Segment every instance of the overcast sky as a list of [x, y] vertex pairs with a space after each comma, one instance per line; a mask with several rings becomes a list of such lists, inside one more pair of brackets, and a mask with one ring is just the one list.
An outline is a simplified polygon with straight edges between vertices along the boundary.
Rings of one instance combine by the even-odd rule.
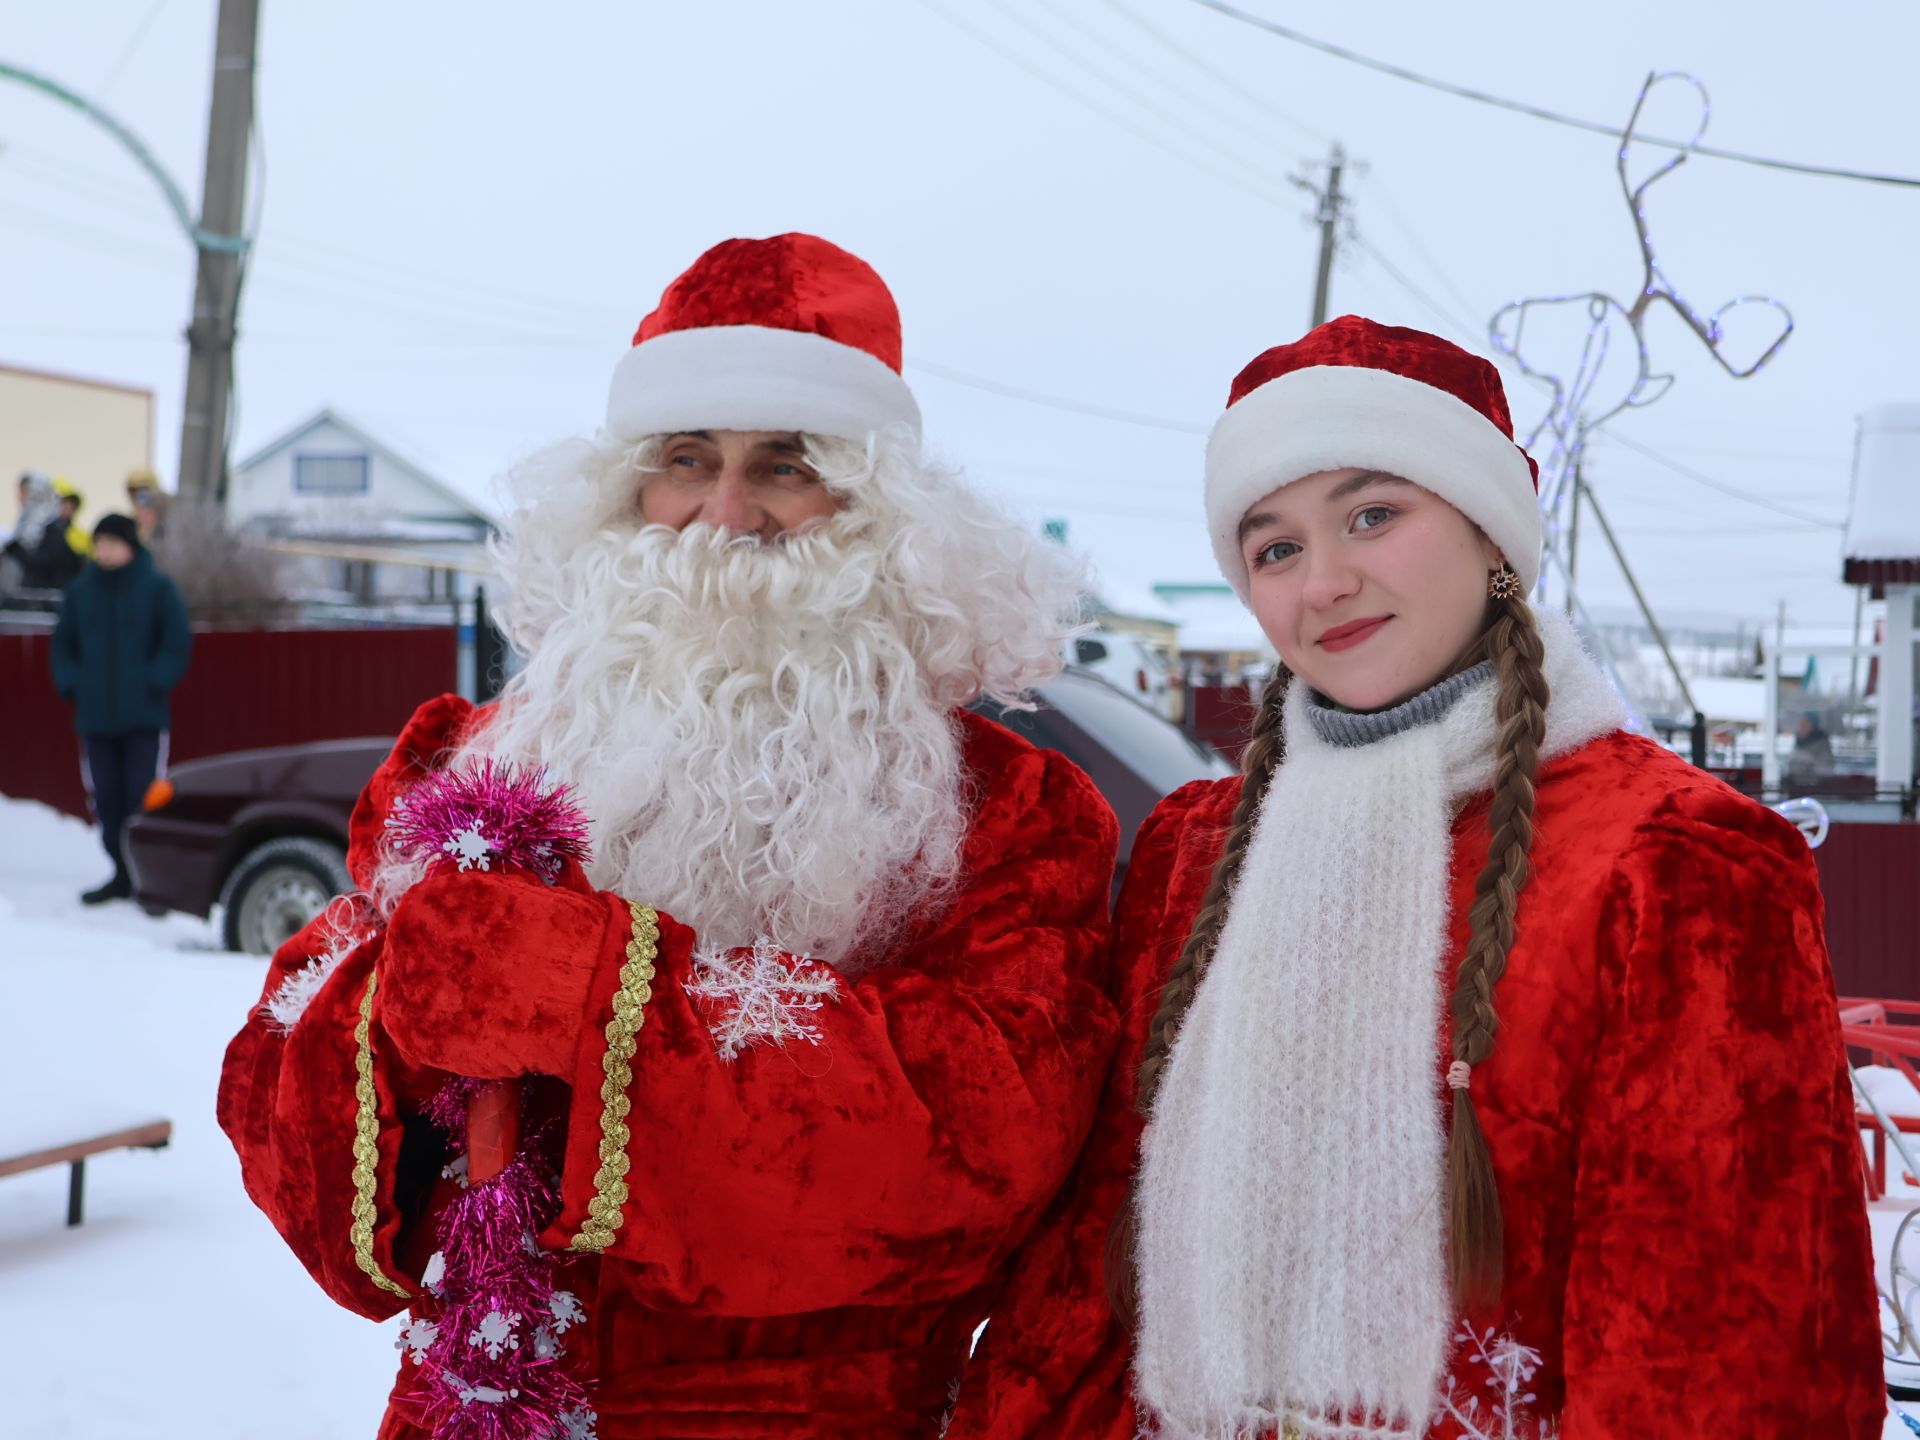
[[[264, 3], [258, 67], [267, 188], [238, 357], [241, 456], [328, 403], [474, 494], [520, 452], [599, 422], [610, 371], [665, 282], [718, 238], [811, 229], [870, 259], [894, 288], [904, 315], [909, 371], [937, 447], [1029, 519], [1060, 517], [1104, 571], [1140, 582], [1216, 579], [1199, 518], [1202, 436], [1242, 363], [1306, 328], [1317, 241], [1306, 196], [1286, 181], [1337, 138], [1366, 169], [1351, 184], [1358, 237], [1334, 275], [1333, 306], [1486, 346], [1487, 320], [1514, 297], [1637, 287], [1639, 256], [1607, 139], [1433, 93], [1266, 35], [1183, 0], [706, 0], [682, 4]], [[1652, 190], [1648, 211], [1668, 274], [1702, 311], [1755, 291], [1784, 299], [1799, 327], [1776, 362], [1752, 380], [1731, 380], [1681, 324], [1653, 325], [1654, 365], [1678, 376], [1670, 395], [1615, 423], [1620, 435], [1703, 477], [1828, 526], [1731, 498], [1618, 443], [1600, 441], [1588, 473], [1658, 607], [1761, 620], [1784, 598], [1798, 622], [1851, 621], [1854, 593], [1837, 583], [1856, 414], [1883, 401], [1920, 400], [1920, 190], [1816, 179], [1698, 157]], [[1507, 0], [1464, 6], [1242, 0], [1309, 33], [1445, 79], [1609, 123], [1623, 122], [1650, 68], [1692, 71], [1714, 98], [1708, 143], [1808, 162], [1920, 175], [1920, 7], [1893, 3], [1553, 6]], [[193, 260], [155, 188], [105, 133], [39, 94], [0, 85], [0, 360], [153, 387], [162, 471], [174, 470]], [[88, 93], [128, 122], [197, 197], [211, 67], [215, 0], [1, 1], [0, 55]], [[1583, 543], [1583, 590], [1596, 605], [1625, 603], [1619, 576]], [[1132, 424], [987, 392], [953, 374], [1160, 423]], [[1649, 128], [1678, 131], [1690, 117], [1671, 94]], [[1523, 426], [1540, 414], [1538, 393], [1509, 378]]]

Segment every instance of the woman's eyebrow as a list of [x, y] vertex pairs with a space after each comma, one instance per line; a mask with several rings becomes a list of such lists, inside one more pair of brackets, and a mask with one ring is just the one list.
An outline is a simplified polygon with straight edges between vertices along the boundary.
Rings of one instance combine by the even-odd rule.
[[1256, 512], [1245, 515], [1240, 522], [1236, 534], [1236, 543], [1243, 543], [1248, 534], [1258, 528], [1275, 522], [1276, 518], [1273, 514], [1266, 512]]
[[1341, 482], [1330, 490], [1325, 498], [1325, 503], [1332, 503], [1346, 498], [1358, 491], [1376, 483], [1409, 485], [1413, 483], [1396, 476], [1374, 471], [1365, 471]]

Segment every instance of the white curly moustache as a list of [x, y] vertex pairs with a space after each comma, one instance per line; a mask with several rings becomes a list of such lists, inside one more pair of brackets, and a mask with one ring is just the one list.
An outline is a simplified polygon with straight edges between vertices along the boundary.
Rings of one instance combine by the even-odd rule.
[[540, 643], [469, 752], [541, 764], [574, 786], [594, 825], [591, 877], [598, 886], [651, 903], [697, 928], [708, 946], [744, 946], [769, 936], [783, 948], [855, 969], [953, 879], [966, 822], [958, 739], [949, 708], [924, 680], [909, 641], [902, 586], [888, 582], [883, 548], [846, 516], [773, 546], [700, 527], [601, 533], [570, 558]]

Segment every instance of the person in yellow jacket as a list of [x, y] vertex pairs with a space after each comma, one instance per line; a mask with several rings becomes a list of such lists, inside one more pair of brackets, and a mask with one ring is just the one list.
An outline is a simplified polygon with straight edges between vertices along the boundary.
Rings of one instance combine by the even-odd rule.
[[54, 476], [53, 487], [59, 502], [59, 515], [65, 541], [71, 551], [83, 562], [91, 557], [93, 547], [91, 537], [78, 523], [77, 516], [85, 501], [78, 489], [65, 477]]

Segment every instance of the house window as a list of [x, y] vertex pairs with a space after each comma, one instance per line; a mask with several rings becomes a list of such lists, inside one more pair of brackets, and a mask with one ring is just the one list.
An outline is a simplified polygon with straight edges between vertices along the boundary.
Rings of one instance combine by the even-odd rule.
[[367, 494], [369, 487], [370, 458], [365, 454], [301, 454], [294, 457], [294, 488], [297, 493], [334, 496]]

